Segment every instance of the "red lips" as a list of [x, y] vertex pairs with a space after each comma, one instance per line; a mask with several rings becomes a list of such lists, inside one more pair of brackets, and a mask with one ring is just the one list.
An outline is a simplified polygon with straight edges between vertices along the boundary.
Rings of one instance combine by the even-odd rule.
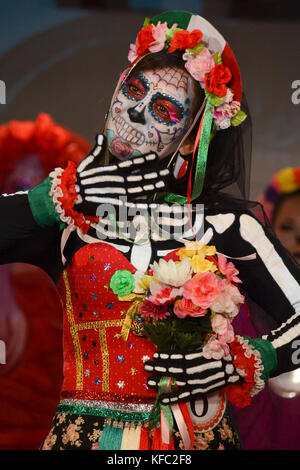
[[114, 137], [111, 142], [110, 147], [111, 154], [112, 153], [117, 157], [122, 159], [126, 159], [129, 158], [133, 151], [131, 146], [129, 143], [125, 142], [119, 137]]

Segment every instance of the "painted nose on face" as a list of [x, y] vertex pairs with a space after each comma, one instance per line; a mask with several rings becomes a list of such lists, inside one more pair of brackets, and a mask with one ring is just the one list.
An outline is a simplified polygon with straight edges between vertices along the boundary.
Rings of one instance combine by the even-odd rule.
[[128, 114], [131, 121], [135, 123], [145, 124], [146, 123], [145, 118], [145, 106], [140, 110], [136, 109], [136, 107], [132, 107], [127, 110]]

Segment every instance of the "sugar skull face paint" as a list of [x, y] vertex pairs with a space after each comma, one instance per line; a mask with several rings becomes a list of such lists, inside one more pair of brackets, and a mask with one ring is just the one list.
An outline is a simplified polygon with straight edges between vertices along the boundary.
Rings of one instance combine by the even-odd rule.
[[161, 158], [170, 154], [175, 150], [184, 133], [187, 129], [191, 119], [191, 104], [194, 98], [194, 89], [192, 83], [192, 79], [189, 74], [180, 68], [169, 66], [141, 72], [133, 73], [122, 85], [111, 107], [107, 121], [105, 133], [107, 137], [108, 147], [111, 153], [120, 160], [130, 158], [153, 151]]

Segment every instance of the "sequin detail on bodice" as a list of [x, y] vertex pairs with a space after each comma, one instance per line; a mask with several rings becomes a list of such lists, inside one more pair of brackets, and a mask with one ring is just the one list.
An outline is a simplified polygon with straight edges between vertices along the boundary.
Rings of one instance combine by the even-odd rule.
[[147, 374], [144, 370], [144, 362], [152, 357], [155, 350], [154, 346], [147, 338], [139, 337], [132, 330], [126, 342], [120, 336], [122, 325], [130, 302], [119, 301], [117, 297], [109, 287], [111, 277], [117, 269], [126, 269], [133, 273], [135, 269], [121, 252], [111, 245], [100, 242], [88, 244], [78, 250], [65, 270], [58, 284], [58, 289], [64, 301], [64, 380], [61, 394], [62, 398], [70, 397], [85, 399], [132, 402], [153, 402], [156, 393], [146, 385]]

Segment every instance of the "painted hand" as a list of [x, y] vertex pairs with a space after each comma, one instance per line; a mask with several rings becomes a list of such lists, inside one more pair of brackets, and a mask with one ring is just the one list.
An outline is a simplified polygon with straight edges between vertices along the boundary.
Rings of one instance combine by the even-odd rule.
[[77, 171], [76, 191], [78, 195], [78, 199], [75, 204], [74, 209], [87, 215], [95, 215], [97, 209], [100, 204], [111, 204], [112, 206], [119, 207], [125, 204], [130, 208], [130, 204], [140, 201], [151, 195], [164, 190], [166, 186], [165, 181], [169, 174], [169, 171], [163, 161], [159, 160], [155, 153], [151, 153], [115, 164], [100, 167], [99, 163], [104, 154], [106, 145], [106, 136], [99, 134], [96, 139], [96, 145], [90, 154], [82, 160], [78, 166]]
[[160, 400], [163, 404], [174, 403], [183, 399], [188, 400], [196, 396], [210, 393], [226, 385], [238, 382], [242, 378], [233, 364], [230, 356], [219, 360], [211, 359], [206, 359], [200, 351], [193, 353], [168, 353], [157, 351], [153, 357], [153, 361], [147, 361], [144, 367], [146, 371], [155, 374], [148, 378], [147, 383], [150, 387], [157, 388], [161, 377], [165, 376], [175, 378], [177, 386], [175, 390], [167, 394], [160, 394]]

